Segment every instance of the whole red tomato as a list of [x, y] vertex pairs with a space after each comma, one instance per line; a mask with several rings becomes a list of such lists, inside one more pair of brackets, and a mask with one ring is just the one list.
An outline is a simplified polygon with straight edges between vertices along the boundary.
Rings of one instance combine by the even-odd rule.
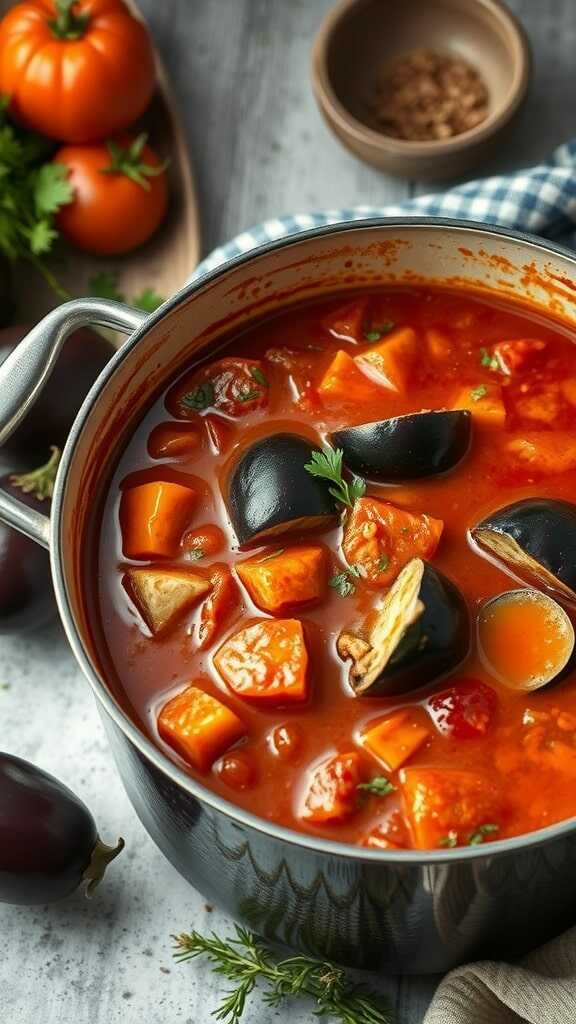
[[130, 14], [122, 0], [27, 0], [13, 7], [0, 22], [0, 92], [9, 96], [12, 112], [28, 127], [52, 138], [73, 142], [98, 140], [125, 130], [143, 113], [153, 93], [155, 80], [153, 52], [146, 26]]
[[74, 198], [72, 202], [60, 208], [56, 220], [57, 227], [74, 245], [91, 253], [102, 255], [115, 255], [127, 252], [147, 241], [162, 221], [167, 207], [167, 178], [164, 166], [152, 149], [145, 144], [146, 136], [142, 135], [135, 140], [125, 139], [118, 142], [86, 145], [66, 146], [59, 150], [54, 160], [68, 168], [68, 176], [74, 191]]

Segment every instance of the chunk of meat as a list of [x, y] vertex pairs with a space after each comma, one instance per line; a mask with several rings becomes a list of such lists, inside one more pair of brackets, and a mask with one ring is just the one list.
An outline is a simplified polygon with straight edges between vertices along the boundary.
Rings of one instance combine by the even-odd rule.
[[400, 571], [414, 557], [431, 560], [436, 550], [443, 530], [443, 522], [428, 515], [404, 511], [390, 503], [364, 496], [356, 501], [346, 523], [342, 548], [348, 564], [357, 566], [362, 576], [367, 582], [380, 588], [390, 586]]
[[239, 602], [239, 593], [237, 584], [228, 566], [216, 564], [210, 567], [210, 573], [209, 577], [212, 588], [211, 593], [203, 604], [200, 615], [199, 634], [199, 650], [207, 650], [216, 639], [220, 630]]
[[465, 387], [457, 394], [452, 405], [452, 409], [463, 409], [468, 410], [473, 414], [473, 423], [492, 428], [503, 428], [506, 423], [506, 410], [502, 395], [502, 386], [495, 382], [488, 381], [479, 384]]
[[524, 470], [532, 478], [536, 476], [548, 476], [567, 472], [576, 468], [576, 436], [568, 431], [534, 432], [526, 432], [522, 437], [517, 437], [510, 440], [504, 446], [505, 461], [500, 474], [505, 476], [510, 467], [515, 471]]
[[402, 327], [394, 330], [386, 335], [383, 341], [372, 345], [353, 359], [360, 369], [382, 385], [401, 394], [406, 393], [418, 354], [418, 341], [415, 331], [409, 327]]
[[545, 351], [547, 343], [541, 339], [533, 338], [506, 340], [499, 342], [494, 346], [493, 355], [501, 372], [510, 376], [526, 371], [532, 368]]
[[429, 697], [427, 704], [428, 711], [438, 730], [442, 735], [458, 740], [477, 739], [485, 735], [494, 722], [498, 707], [498, 699], [496, 691], [480, 680], [472, 678], [462, 678], [449, 687]]
[[367, 317], [367, 299], [362, 299], [345, 304], [326, 316], [322, 323], [323, 328], [333, 336], [339, 339], [353, 343], [358, 344], [364, 341], [364, 327]]
[[404, 810], [411, 831], [414, 846], [419, 849], [433, 849], [445, 846], [462, 845], [498, 838], [498, 832], [502, 825], [504, 811], [503, 798], [498, 790], [485, 776], [475, 772], [429, 767], [409, 767], [401, 770], [400, 777]]
[[324, 402], [331, 402], [344, 403], [349, 405], [377, 400], [382, 393], [380, 388], [368, 379], [358, 368], [354, 360], [344, 350], [339, 350], [336, 354], [322, 378], [318, 387], [318, 393]]
[[301, 818], [316, 824], [341, 821], [351, 817], [358, 807], [357, 787], [362, 780], [360, 756], [356, 751], [333, 756], [315, 768], [303, 803]]
[[224, 704], [195, 685], [191, 685], [166, 703], [158, 716], [158, 731], [163, 740], [179, 753], [182, 758], [200, 771], [207, 771], [218, 757], [246, 734], [246, 727], [240, 718]]
[[214, 655], [214, 665], [226, 684], [241, 698], [276, 705], [306, 701], [308, 694], [308, 656], [302, 623], [295, 619], [266, 619], [246, 627], [231, 636]]
[[141, 560], [163, 557], [172, 559], [178, 552], [184, 531], [191, 521], [198, 495], [193, 489], [171, 481], [153, 481], [129, 488], [123, 492], [120, 507], [120, 518], [123, 542], [123, 553], [126, 558]]
[[264, 611], [276, 614], [288, 607], [319, 602], [324, 596], [326, 589], [326, 559], [323, 547], [309, 545], [291, 548], [263, 557], [253, 558], [236, 565], [236, 571], [255, 604]]
[[178, 620], [196, 603], [199, 598], [211, 589], [211, 582], [203, 576], [183, 570], [158, 568], [129, 569], [126, 575], [129, 588], [134, 597], [143, 617], [153, 634], [158, 634], [174, 624]]
[[375, 757], [384, 767], [388, 771], [393, 772], [397, 770], [425, 744], [430, 736], [430, 730], [420, 721], [417, 712], [406, 709], [379, 720], [376, 724], [370, 723], [362, 735], [362, 743], [365, 749]]
[[180, 418], [188, 418], [206, 410], [212, 409], [231, 417], [239, 417], [267, 406], [269, 397], [269, 384], [262, 361], [237, 357], [225, 357], [190, 374], [177, 384], [168, 397], [168, 405]]

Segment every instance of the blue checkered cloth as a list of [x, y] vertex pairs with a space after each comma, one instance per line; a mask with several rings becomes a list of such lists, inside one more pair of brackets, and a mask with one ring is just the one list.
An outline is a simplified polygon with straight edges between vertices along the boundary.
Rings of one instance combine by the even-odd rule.
[[469, 182], [442, 193], [420, 196], [404, 202], [381, 207], [363, 206], [289, 215], [265, 221], [243, 232], [224, 245], [217, 248], [197, 266], [194, 277], [200, 276], [232, 258], [268, 242], [322, 225], [381, 217], [416, 216], [455, 218], [496, 225], [536, 234], [572, 247], [576, 247], [576, 139], [556, 149], [548, 162], [506, 175], [498, 175]]

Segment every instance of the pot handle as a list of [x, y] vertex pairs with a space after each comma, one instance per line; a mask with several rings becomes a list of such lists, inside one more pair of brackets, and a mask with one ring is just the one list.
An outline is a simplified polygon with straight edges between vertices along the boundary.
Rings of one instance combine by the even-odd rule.
[[[23, 420], [43, 389], [52, 372], [62, 345], [68, 336], [79, 328], [92, 325], [104, 327], [130, 334], [141, 326], [147, 318], [147, 314], [114, 301], [100, 298], [83, 298], [65, 303], [52, 311], [34, 327], [0, 366], [0, 447]], [[49, 518], [31, 508], [11, 495], [0, 490], [0, 521], [10, 525], [45, 547], [49, 547]]]

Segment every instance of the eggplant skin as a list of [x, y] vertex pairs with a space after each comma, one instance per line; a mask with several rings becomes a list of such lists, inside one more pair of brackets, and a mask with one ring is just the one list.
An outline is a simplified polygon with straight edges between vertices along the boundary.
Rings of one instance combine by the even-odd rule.
[[[392, 696], [415, 691], [456, 669], [467, 656], [470, 646], [470, 621], [466, 602], [455, 584], [432, 566], [414, 558], [402, 571], [384, 599], [371, 629], [367, 642], [360, 641], [359, 654], [350, 670], [350, 684], [358, 696]], [[342, 634], [337, 647], [342, 654]], [[348, 651], [353, 650], [348, 638]]]
[[342, 449], [344, 462], [354, 472], [372, 479], [392, 482], [417, 479], [447, 472], [455, 467], [466, 455], [470, 447], [472, 426], [472, 416], [469, 410], [453, 410], [449, 411], [428, 411], [405, 415], [351, 427], [335, 432], [331, 439], [334, 446]]
[[59, 900], [70, 894], [80, 885], [98, 839], [95, 823], [88, 809], [70, 790], [49, 774], [21, 759], [5, 753], [0, 753], [0, 902], [24, 905], [42, 904]]
[[290, 433], [278, 433], [259, 439], [242, 453], [231, 474], [228, 489], [228, 510], [240, 546], [262, 543], [269, 537], [275, 537], [290, 530], [304, 530], [327, 526], [336, 521], [336, 507], [327, 483], [312, 476], [304, 468], [318, 447], [302, 436]]
[[576, 607], [576, 505], [565, 501], [539, 497], [524, 499], [496, 511], [470, 530], [469, 535], [475, 547], [495, 560], [497, 564], [511, 575], [525, 583], [554, 593], [560, 602]]

